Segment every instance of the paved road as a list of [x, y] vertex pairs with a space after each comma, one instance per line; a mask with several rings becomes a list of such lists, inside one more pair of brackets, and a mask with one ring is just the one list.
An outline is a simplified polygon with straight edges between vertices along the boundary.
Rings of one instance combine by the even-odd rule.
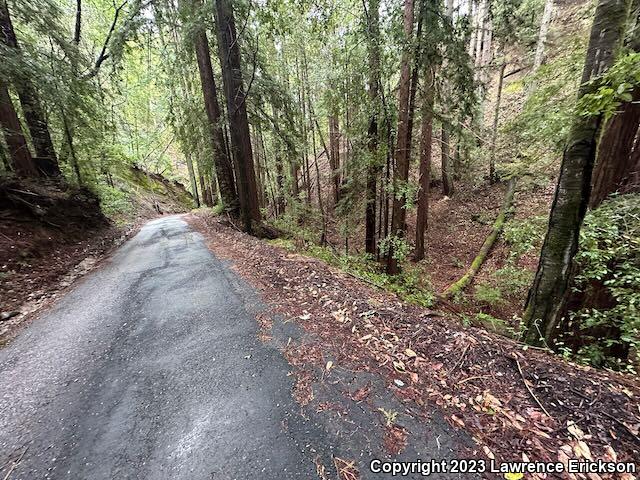
[[256, 324], [224, 267], [209, 252], [198, 235], [190, 231], [184, 222], [173, 217], [149, 222], [137, 236], [112, 257], [106, 266], [88, 277], [50, 311], [28, 328], [12, 345], [0, 351], [0, 452], [4, 455], [28, 445], [27, 454], [11, 478], [254, 478], [255, 473], [264, 471], [262, 478], [301, 478], [310, 478], [316, 467], [304, 456], [304, 447], [282, 431], [281, 421], [295, 409], [290, 394], [289, 367], [276, 350], [261, 345], [256, 337]]
[[335, 436], [330, 439], [331, 424], [322, 425], [311, 416], [303, 415], [291, 396], [292, 379], [289, 366], [276, 348], [257, 340], [257, 326], [253, 315], [261, 306], [249, 289], [208, 251], [200, 235], [192, 231], [178, 216], [151, 221], [117, 252], [0, 352], [0, 478], [4, 478], [11, 460], [25, 453], [10, 479], [74, 478], [86, 479], [317, 479], [316, 460], [330, 465]]

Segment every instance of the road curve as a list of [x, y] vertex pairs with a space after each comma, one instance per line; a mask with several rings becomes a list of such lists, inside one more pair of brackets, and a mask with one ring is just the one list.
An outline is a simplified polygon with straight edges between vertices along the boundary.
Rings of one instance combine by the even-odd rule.
[[[11, 479], [71, 478], [76, 479], [249, 479], [316, 478], [316, 466], [309, 448], [309, 438], [317, 449], [323, 450], [324, 432], [311, 423], [300, 423], [299, 407], [292, 401], [290, 367], [276, 349], [257, 341], [257, 326], [251, 311], [257, 307], [234, 276], [209, 252], [199, 234], [193, 232], [178, 216], [153, 220], [115, 254], [0, 352], [0, 466], [3, 478], [12, 460], [24, 456], [11, 474]], [[306, 443], [282, 425], [298, 424]]]

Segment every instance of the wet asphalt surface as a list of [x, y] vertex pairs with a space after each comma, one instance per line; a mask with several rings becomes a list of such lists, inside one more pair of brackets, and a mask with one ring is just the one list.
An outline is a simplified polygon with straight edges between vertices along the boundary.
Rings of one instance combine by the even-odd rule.
[[[375, 376], [337, 370], [331, 380], [314, 386], [315, 400], [303, 410], [290, 396], [295, 377], [280, 350], [285, 342], [305, 342], [304, 335], [290, 323], [275, 323], [272, 342], [260, 343], [255, 315], [263, 306], [255, 293], [208, 250], [202, 238], [176, 216], [150, 221], [141, 231], [7, 345], [0, 349], [0, 476], [2, 480], [18, 458], [10, 479], [311, 479], [336, 477], [334, 457], [352, 459], [359, 465], [361, 478], [391, 478], [366, 470], [371, 458], [384, 458], [381, 440], [385, 429], [375, 407], [403, 410]], [[463, 440], [437, 414], [425, 423], [401, 414], [398, 421], [411, 433], [411, 442], [399, 459], [451, 458]], [[374, 408], [363, 408], [343, 396], [366, 383], [373, 386]], [[344, 406], [340, 414], [321, 412], [316, 407], [322, 402], [333, 402]], [[428, 478], [459, 478], [455, 476], [432, 476]]]

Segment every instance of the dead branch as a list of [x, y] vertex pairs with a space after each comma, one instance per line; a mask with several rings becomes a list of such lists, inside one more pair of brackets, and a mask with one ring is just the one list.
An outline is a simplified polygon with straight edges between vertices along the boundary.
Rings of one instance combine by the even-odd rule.
[[515, 362], [517, 366], [519, 372], [525, 386], [531, 396], [535, 401], [538, 405], [549, 418], [553, 418], [539, 400], [530, 387], [524, 375], [520, 364], [517, 358], [511, 357]]

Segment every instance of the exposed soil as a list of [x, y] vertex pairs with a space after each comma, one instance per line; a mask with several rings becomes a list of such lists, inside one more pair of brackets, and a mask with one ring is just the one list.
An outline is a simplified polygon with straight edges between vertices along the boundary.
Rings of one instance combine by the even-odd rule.
[[[527, 347], [479, 328], [464, 328], [445, 314], [407, 304], [390, 294], [373, 288], [317, 260], [290, 253], [221, 224], [215, 217], [200, 214], [187, 217], [192, 225], [206, 235], [210, 247], [218, 257], [232, 260], [235, 270], [260, 291], [273, 312], [297, 323], [316, 341], [315, 345], [295, 355], [298, 371], [302, 360], [315, 365], [331, 357], [333, 364], [357, 371], [374, 372], [382, 376], [392, 392], [410, 408], [427, 418], [436, 404], [452, 426], [468, 431], [477, 446], [470, 454], [502, 460], [538, 460], [566, 462], [571, 459], [635, 460], [640, 457], [640, 408], [640, 382], [633, 377], [571, 364], [550, 353]], [[310, 395], [303, 376], [295, 392], [302, 402]], [[402, 445], [401, 432], [389, 432], [389, 449]], [[601, 477], [591, 475], [589, 478], [634, 478], [630, 476]], [[262, 317], [261, 325], [268, 330], [270, 322]], [[366, 397], [366, 391], [353, 394]], [[564, 478], [587, 478], [570, 475]]]
[[157, 212], [152, 208], [140, 208], [128, 223], [122, 226], [115, 226], [102, 214], [97, 197], [89, 191], [55, 182], [32, 182], [5, 178], [0, 185], [0, 342], [7, 341], [30, 317], [33, 312], [46, 305], [77, 279], [92, 269], [104, 255], [127, 238], [144, 221]]

